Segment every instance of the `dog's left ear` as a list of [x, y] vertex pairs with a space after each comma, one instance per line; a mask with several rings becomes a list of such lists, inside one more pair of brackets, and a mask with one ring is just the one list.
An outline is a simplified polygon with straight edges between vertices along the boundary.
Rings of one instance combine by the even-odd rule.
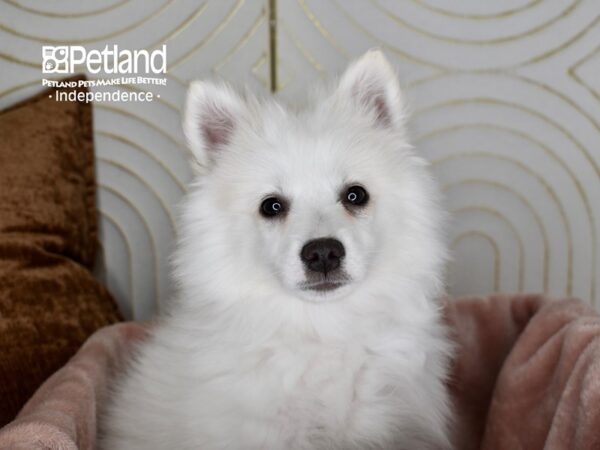
[[372, 117], [377, 126], [399, 128], [403, 126], [405, 118], [405, 114], [402, 96], [396, 73], [381, 50], [370, 50], [350, 65], [342, 76], [337, 90], [337, 94], [351, 99], [354, 104]]

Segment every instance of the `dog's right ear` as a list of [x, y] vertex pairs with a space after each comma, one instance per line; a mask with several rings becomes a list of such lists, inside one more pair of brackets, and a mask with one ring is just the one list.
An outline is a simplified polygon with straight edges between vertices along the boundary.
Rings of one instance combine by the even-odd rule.
[[226, 85], [207, 82], [195, 81], [190, 85], [187, 95], [183, 124], [184, 132], [189, 146], [197, 163], [202, 167], [209, 168], [214, 162], [219, 153], [230, 141], [237, 128], [245, 110], [244, 100], [232, 89]]
[[381, 50], [370, 50], [350, 65], [341, 77], [337, 91], [339, 97], [352, 100], [355, 107], [367, 114], [373, 119], [376, 126], [399, 129], [403, 127], [405, 120], [404, 102], [400, 87], [395, 71]]

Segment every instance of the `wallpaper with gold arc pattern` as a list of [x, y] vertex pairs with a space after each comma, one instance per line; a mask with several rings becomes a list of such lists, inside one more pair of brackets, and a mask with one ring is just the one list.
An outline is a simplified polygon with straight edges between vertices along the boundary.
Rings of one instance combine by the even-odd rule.
[[[541, 291], [556, 295], [576, 295], [600, 307], [600, 3], [594, 0], [512, 0], [494, 1], [402, 0], [55, 0], [0, 0], [0, 108], [40, 91], [42, 45], [81, 45], [94, 50], [113, 43], [129, 49], [168, 47], [168, 86], [151, 89], [162, 96], [152, 103], [95, 103], [95, 128], [101, 233], [98, 275], [106, 281], [127, 317], [146, 319], [171, 298], [168, 258], [177, 234], [177, 206], [191, 177], [180, 124], [180, 112], [189, 80], [216, 76], [264, 93], [273, 90], [284, 101], [300, 100], [309, 84], [340, 72], [350, 59], [375, 46], [381, 47], [397, 68], [413, 112], [409, 126], [413, 140], [431, 162], [453, 216], [448, 232], [454, 253], [449, 272], [449, 291], [454, 294], [526, 291]], [[133, 85], [124, 88], [135, 91], [143, 87]]]
[[278, 80], [279, 96], [292, 100], [300, 97], [308, 84], [342, 70], [348, 61], [372, 47], [381, 47], [396, 66], [411, 106], [412, 118], [408, 128], [417, 147], [431, 162], [453, 216], [449, 232], [454, 256], [449, 269], [449, 291], [455, 295], [496, 291], [540, 291], [555, 295], [576, 295], [600, 307], [600, 2], [589, 0], [511, 0], [507, 1], [389, 0], [277, 0]]
[[[262, 1], [226, 0], [213, 1], [195, 0], [102, 0], [98, 1], [60, 0], [50, 2], [31, 0], [0, 0], [0, 107], [6, 106], [41, 90], [41, 45], [82, 45], [89, 49], [102, 49], [106, 45], [118, 44], [122, 49], [155, 49], [166, 43], [168, 47], [167, 87], [152, 87], [153, 92], [161, 96], [152, 103], [97, 103], [93, 106], [97, 159], [98, 201], [101, 230], [101, 251], [98, 258], [98, 276], [106, 281], [127, 317], [148, 318], [170, 298], [173, 291], [169, 276], [169, 258], [177, 232], [177, 208], [191, 175], [180, 123], [180, 112], [189, 80], [219, 76], [237, 84], [248, 84], [254, 90], [268, 92], [270, 82], [268, 5]], [[142, 85], [131, 85], [124, 88], [133, 91], [147, 87]], [[98, 75], [88, 74], [91, 79]]]

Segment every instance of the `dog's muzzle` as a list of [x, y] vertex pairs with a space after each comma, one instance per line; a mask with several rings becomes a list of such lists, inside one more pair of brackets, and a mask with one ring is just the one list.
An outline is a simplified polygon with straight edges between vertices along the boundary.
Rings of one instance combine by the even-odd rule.
[[306, 271], [306, 281], [300, 284], [302, 289], [322, 292], [335, 290], [348, 282], [348, 276], [341, 268], [343, 260], [345, 256], [345, 249], [343, 245], [339, 240], [328, 237], [311, 240], [306, 243], [303, 247], [300, 253], [300, 257], [304, 264]]

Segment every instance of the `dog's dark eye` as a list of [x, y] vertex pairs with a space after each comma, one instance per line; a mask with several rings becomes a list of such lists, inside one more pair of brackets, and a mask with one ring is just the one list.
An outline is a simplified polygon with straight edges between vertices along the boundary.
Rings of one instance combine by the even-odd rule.
[[263, 201], [260, 208], [260, 212], [264, 217], [269, 218], [277, 216], [285, 211], [285, 203], [280, 199], [276, 197], [269, 197]]
[[350, 186], [346, 191], [342, 199], [342, 200], [346, 205], [355, 206], [364, 206], [368, 202], [369, 198], [368, 192], [364, 188], [360, 186]]

